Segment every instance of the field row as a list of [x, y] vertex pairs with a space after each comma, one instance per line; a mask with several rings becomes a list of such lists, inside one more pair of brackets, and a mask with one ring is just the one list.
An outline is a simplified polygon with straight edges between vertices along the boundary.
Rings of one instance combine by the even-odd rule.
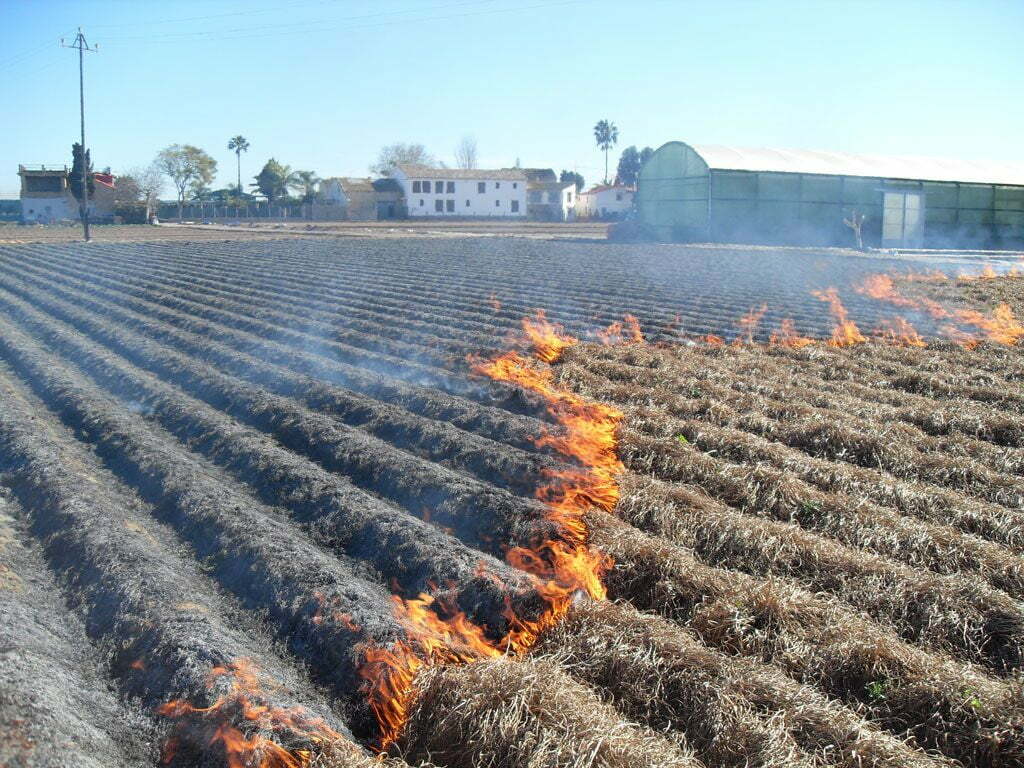
[[[49, 727], [82, 765], [153, 764], [158, 746], [171, 743], [177, 765], [217, 764], [226, 729], [238, 728], [263, 751], [315, 749], [331, 765], [363, 765], [378, 728], [360, 685], [365, 644], [388, 648], [406, 635], [392, 601], [427, 593], [495, 638], [542, 610], [533, 579], [505, 561], [509, 548], [564, 535], [536, 494], [545, 479], [573, 464], [537, 437], [554, 428], [542, 401], [520, 389], [469, 376], [465, 354], [501, 347], [523, 313], [550, 301], [583, 325], [610, 322], [642, 286], [594, 291], [590, 315], [559, 305], [580, 282], [532, 290], [501, 266], [510, 306], [489, 307], [481, 271], [447, 283], [435, 274], [440, 253], [377, 252], [314, 253], [303, 268], [294, 242], [240, 252], [239, 246], [0, 249], [0, 483], [10, 540], [0, 577], [18, 585], [14, 616], [53, 635], [53, 641], [14, 630], [8, 642], [27, 649], [52, 646], [67, 684], [36, 686], [39, 667], [26, 666], [12, 684], [33, 701], [32, 728]], [[998, 422], [980, 384], [963, 412], [960, 397], [908, 392], [898, 446], [848, 447], [876, 406], [866, 397], [860, 410], [755, 390], [754, 351], [587, 347], [568, 350], [556, 371], [560, 381], [625, 408], [620, 453], [627, 466], [615, 515], [594, 511], [587, 516], [590, 543], [616, 562], [605, 584], [613, 602], [578, 601], [564, 622], [544, 632], [531, 658], [434, 669], [424, 675], [396, 751], [404, 760], [454, 766], [564, 764], [620, 765], [711, 766], [1018, 764], [1023, 760], [1019, 672], [1024, 641], [1017, 416], [1012, 396], [997, 401], [1007, 423]], [[909, 416], [927, 400], [959, 414], [945, 433], [918, 425]], [[857, 356], [820, 351], [855, 366], [914, 366], [895, 355]], [[802, 441], [812, 418], [834, 427], [812, 444]], [[829, 362], [805, 351], [793, 363], [826, 369]], [[665, 316], [638, 302], [645, 327]], [[54, 586], [79, 614], [55, 609]], [[21, 719], [0, 702], [0, 726]], [[54, 747], [38, 764], [59, 765], [63, 755]], [[92, 709], [73, 699], [77, 691], [97, 698]], [[42, 731], [14, 731], [35, 744]]]

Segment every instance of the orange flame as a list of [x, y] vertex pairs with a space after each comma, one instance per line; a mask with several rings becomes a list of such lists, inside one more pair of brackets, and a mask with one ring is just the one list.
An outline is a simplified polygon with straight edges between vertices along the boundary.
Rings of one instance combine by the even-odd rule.
[[329, 618], [336, 624], [340, 624], [353, 633], [357, 633], [361, 632], [361, 627], [352, 619], [351, 615], [345, 612], [331, 609], [325, 616], [324, 610], [328, 608], [329, 601], [327, 597], [319, 591], [314, 591], [314, 597], [318, 604], [318, 608], [312, 618], [312, 622], [316, 625], [321, 625]]
[[717, 347], [724, 346], [724, 340], [719, 336], [712, 334], [708, 334], [700, 339], [710, 346], [714, 346]]
[[503, 615], [510, 627], [501, 638], [492, 638], [460, 610], [454, 602], [423, 593], [414, 599], [393, 598], [394, 610], [407, 636], [389, 648], [369, 647], [359, 673], [364, 677], [370, 705], [381, 727], [380, 748], [384, 750], [397, 739], [407, 719], [415, 691], [415, 675], [425, 666], [437, 664], [464, 664], [509, 653], [521, 654], [534, 645], [539, 634], [565, 616], [575, 594], [582, 592], [596, 599], [606, 599], [602, 576], [613, 565], [609, 557], [591, 548], [584, 514], [595, 506], [610, 512], [619, 498], [616, 475], [624, 469], [616, 454], [616, 429], [624, 414], [612, 407], [590, 402], [572, 392], [555, 387], [551, 370], [536, 363], [556, 361], [565, 348], [578, 342], [559, 326], [549, 322], [541, 311], [523, 321], [523, 329], [533, 349], [533, 359], [512, 350], [491, 359], [470, 358], [472, 373], [517, 385], [540, 396], [560, 429], [546, 431], [535, 440], [538, 446], [551, 448], [575, 462], [575, 468], [544, 471], [545, 482], [535, 494], [546, 505], [546, 521], [554, 524], [555, 536], [508, 549], [506, 561], [528, 574], [545, 607], [535, 619], [515, 614], [508, 594]]
[[[1003, 302], [989, 316], [977, 310], [962, 308], [946, 308], [936, 301], [928, 298], [911, 298], [900, 293], [891, 277], [880, 273], [868, 277], [856, 290], [863, 295], [888, 302], [896, 306], [908, 307], [925, 311], [935, 320], [950, 321], [973, 326], [984, 332], [988, 340], [1007, 345], [1017, 344], [1024, 335], [1024, 327], [1017, 321], [1011, 308]], [[975, 335], [967, 333], [952, 323], [945, 323], [939, 330], [958, 343], [972, 348], [980, 342]], [[991, 277], [977, 277], [972, 279], [994, 279]], [[993, 277], [997, 274], [987, 267]]]
[[924, 282], [935, 283], [946, 282], [951, 278], [940, 270], [936, 269], [928, 272], [909, 272], [900, 274], [900, 278], [908, 282]]
[[829, 304], [831, 314], [835, 322], [831, 338], [828, 342], [829, 346], [842, 347], [851, 346], [855, 344], [863, 343], [867, 340], [860, 331], [855, 323], [849, 319], [847, 311], [840, 299], [837, 291], [833, 286], [823, 291], [815, 290], [810, 292], [820, 300]]
[[890, 276], [878, 273], [867, 277], [855, 290], [862, 295], [879, 300], [883, 300], [898, 306], [915, 308], [919, 306], [918, 302], [901, 295], [897, 289], [893, 280]]
[[645, 340], [638, 319], [630, 314], [625, 314], [623, 321], [615, 321], [602, 330], [598, 330], [596, 334], [601, 343], [606, 346], [611, 346], [624, 343], [644, 344]]
[[814, 343], [813, 339], [802, 335], [797, 332], [792, 318], [784, 318], [781, 322], [779, 328], [772, 332], [769, 341], [769, 346], [779, 346], [794, 349], [800, 349], [805, 347]]
[[209, 707], [198, 707], [183, 699], [168, 701], [157, 709], [158, 714], [181, 720], [163, 750], [162, 762], [169, 765], [183, 742], [188, 741], [197, 748], [218, 745], [222, 748], [228, 768], [304, 768], [310, 764], [314, 755], [310, 749], [286, 749], [276, 742], [258, 734], [248, 737], [232, 722], [245, 721], [255, 724], [255, 731], [288, 732], [299, 735], [312, 745], [341, 741], [345, 737], [332, 729], [320, 718], [312, 716], [302, 707], [276, 708], [264, 704], [256, 667], [250, 660], [242, 658], [214, 668], [208, 677], [207, 686], [212, 690], [220, 678], [229, 678], [228, 690]]
[[962, 282], [968, 282], [976, 280], [992, 280], [997, 279], [999, 275], [990, 264], [986, 264], [980, 273], [974, 274], [962, 273], [958, 276], [958, 280]]
[[767, 310], [767, 304], [765, 303], [758, 308], [752, 308], [738, 320], [738, 324], [740, 332], [733, 344], [740, 344], [742, 343], [753, 344], [756, 329]]
[[949, 311], [948, 315], [960, 322], [974, 326], [985, 332], [989, 341], [1007, 345], [1016, 345], [1024, 335], [1024, 327], [1017, 321], [1011, 308], [1005, 303], [1000, 303], [989, 317], [977, 310], [956, 308]]
[[901, 316], [896, 316], [881, 322], [874, 332], [878, 337], [894, 345], [901, 346], [926, 347], [927, 345], [911, 323]]
[[564, 349], [569, 346], [576, 344], [578, 340], [570, 335], [565, 334], [564, 329], [561, 325], [552, 323], [547, 320], [544, 310], [537, 309], [533, 318], [523, 318], [521, 322], [528, 341], [532, 344], [535, 356], [540, 360], [547, 363], [551, 363], [558, 359]]

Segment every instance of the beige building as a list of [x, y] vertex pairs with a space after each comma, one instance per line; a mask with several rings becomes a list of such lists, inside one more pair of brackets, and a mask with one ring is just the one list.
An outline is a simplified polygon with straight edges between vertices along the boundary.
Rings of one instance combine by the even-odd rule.
[[[25, 222], [46, 223], [79, 219], [79, 205], [69, 186], [69, 172], [66, 166], [19, 165], [21, 212], [21, 220]], [[112, 217], [116, 194], [114, 176], [107, 174], [93, 173], [94, 193], [89, 202], [89, 214], [91, 219], [102, 220]]]

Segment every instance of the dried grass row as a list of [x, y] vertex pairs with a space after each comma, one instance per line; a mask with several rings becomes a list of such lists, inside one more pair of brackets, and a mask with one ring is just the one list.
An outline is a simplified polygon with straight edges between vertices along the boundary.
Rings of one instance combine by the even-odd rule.
[[651, 390], [611, 382], [569, 363], [560, 370], [561, 381], [593, 397], [612, 401], [641, 416], [632, 422], [651, 434], [677, 439], [681, 434], [689, 441], [730, 460], [751, 463], [766, 462], [826, 491], [865, 498], [924, 520], [951, 524], [964, 531], [1019, 550], [1024, 548], [1024, 513], [930, 484], [897, 478], [889, 473], [844, 462], [829, 461], [768, 439], [780, 423], [756, 413], [740, 413], [715, 399], [687, 399], [661, 387]]
[[1019, 602], [973, 578], [938, 575], [904, 566], [872, 554], [844, 546], [832, 539], [805, 530], [796, 525], [741, 513], [707, 496], [699, 488], [669, 483], [650, 477], [628, 473], [620, 478], [620, 499], [614, 514], [642, 530], [663, 537], [694, 552], [704, 562], [722, 568], [737, 569], [757, 577], [780, 577], [792, 579], [810, 592], [826, 592], [892, 629], [909, 642], [985, 666], [1001, 675], [1019, 667], [1024, 659], [1024, 611]]
[[964, 533], [949, 525], [916, 519], [850, 494], [823, 491], [780, 469], [764, 465], [749, 466], [732, 463], [707, 454], [690, 444], [653, 438], [631, 427], [621, 429], [622, 458], [632, 469], [671, 481], [698, 485], [711, 495], [745, 512], [799, 523], [802, 527], [832, 536], [848, 546], [873, 552], [918, 567], [928, 568], [938, 573], [976, 574], [991, 585], [1017, 598], [1024, 594], [1024, 560], [1005, 547]]
[[778, 668], [749, 659], [732, 657], [706, 647], [690, 633], [662, 617], [640, 613], [628, 604], [582, 601], [573, 607], [566, 619], [543, 635], [535, 652], [550, 655], [575, 678], [608, 693], [619, 711], [656, 729], [681, 732], [705, 765], [760, 768], [816, 765], [893, 767], [934, 766], [941, 763], [864, 721], [850, 709], [785, 676]]
[[917, 743], [969, 764], [1015, 764], [1024, 760], [1024, 692], [1019, 681], [1000, 681], [945, 656], [916, 649], [859, 614], [785, 584], [708, 567], [677, 546], [645, 534], [608, 514], [594, 512], [589, 519], [593, 543], [615, 559], [616, 565], [606, 578], [611, 598], [631, 601], [639, 609], [657, 612], [692, 629], [705, 644], [731, 655], [751, 656], [777, 665], [793, 678], [814, 685], [859, 708], [869, 718], [897, 734], [913, 737]]
[[[1024, 506], [1024, 480], [1014, 474], [995, 471], [987, 464], [963, 453], [949, 456], [950, 439], [941, 440], [922, 433], [915, 427], [890, 418], [873, 406], [859, 411], [822, 398], [822, 393], [791, 382], [780, 388], [774, 382], [785, 381], [786, 372], [761, 373], [755, 381], [741, 382], [734, 369], [711, 371], [705, 367], [698, 371], [699, 357], [691, 367], [672, 365], [657, 373], [610, 362], [589, 363], [589, 372], [632, 386], [645, 386], [644, 398], [652, 397], [672, 402], [676, 408], [700, 410], [708, 398], [716, 405], [715, 416], [730, 423], [753, 421], [749, 428], [769, 438], [800, 448], [813, 455], [882, 470], [900, 478], [915, 479], [951, 488], [997, 503], [1017, 507]], [[1011, 470], [1021, 461], [1021, 455], [1004, 456]], [[684, 382], [689, 401], [678, 394], [679, 382]], [[1007, 453], [994, 447], [980, 454]]]
[[457, 666], [434, 666], [417, 676], [417, 694], [398, 748], [406, 760], [428, 760], [450, 768], [696, 768], [701, 765], [684, 743], [672, 741], [650, 729], [626, 721], [611, 705], [601, 700], [592, 690], [571, 679], [553, 660], [538, 658], [515, 660], [504, 658]]
[[[624, 351], [590, 346], [568, 350], [565, 361], [575, 362], [606, 375], [653, 387], [667, 384], [677, 387], [700, 398], [702, 381], [717, 382], [738, 392], [758, 392], [788, 401], [794, 388], [808, 392], [808, 402], [823, 408], [842, 407], [836, 413], [836, 418], [844, 418], [843, 411], [857, 412], [878, 407], [880, 417], [912, 424], [927, 434], [963, 439], [961, 451], [971, 455], [975, 448], [985, 451], [984, 446], [974, 446], [974, 440], [986, 441], [1002, 447], [1024, 447], [1024, 417], [975, 402], [944, 403], [925, 396], [892, 389], [887, 378], [866, 372], [863, 379], [834, 379], [828, 367], [809, 367], [806, 361], [834, 353], [816, 346], [798, 350], [770, 347], [709, 348], [703, 347], [653, 348], [633, 347]], [[593, 367], [611, 362], [613, 366], [599, 371]], [[627, 366], [635, 370], [627, 371], [617, 366]], [[735, 395], [726, 391], [725, 398]]]

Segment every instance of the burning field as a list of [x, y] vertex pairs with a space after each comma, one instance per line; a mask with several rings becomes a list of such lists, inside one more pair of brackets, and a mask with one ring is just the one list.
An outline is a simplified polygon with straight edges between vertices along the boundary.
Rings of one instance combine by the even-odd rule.
[[284, 241], [0, 246], [0, 766], [368, 767], [373, 766], [608, 766], [1024, 766], [1024, 408], [1020, 277], [1013, 269], [969, 269], [832, 256], [500, 240], [356, 242]]

